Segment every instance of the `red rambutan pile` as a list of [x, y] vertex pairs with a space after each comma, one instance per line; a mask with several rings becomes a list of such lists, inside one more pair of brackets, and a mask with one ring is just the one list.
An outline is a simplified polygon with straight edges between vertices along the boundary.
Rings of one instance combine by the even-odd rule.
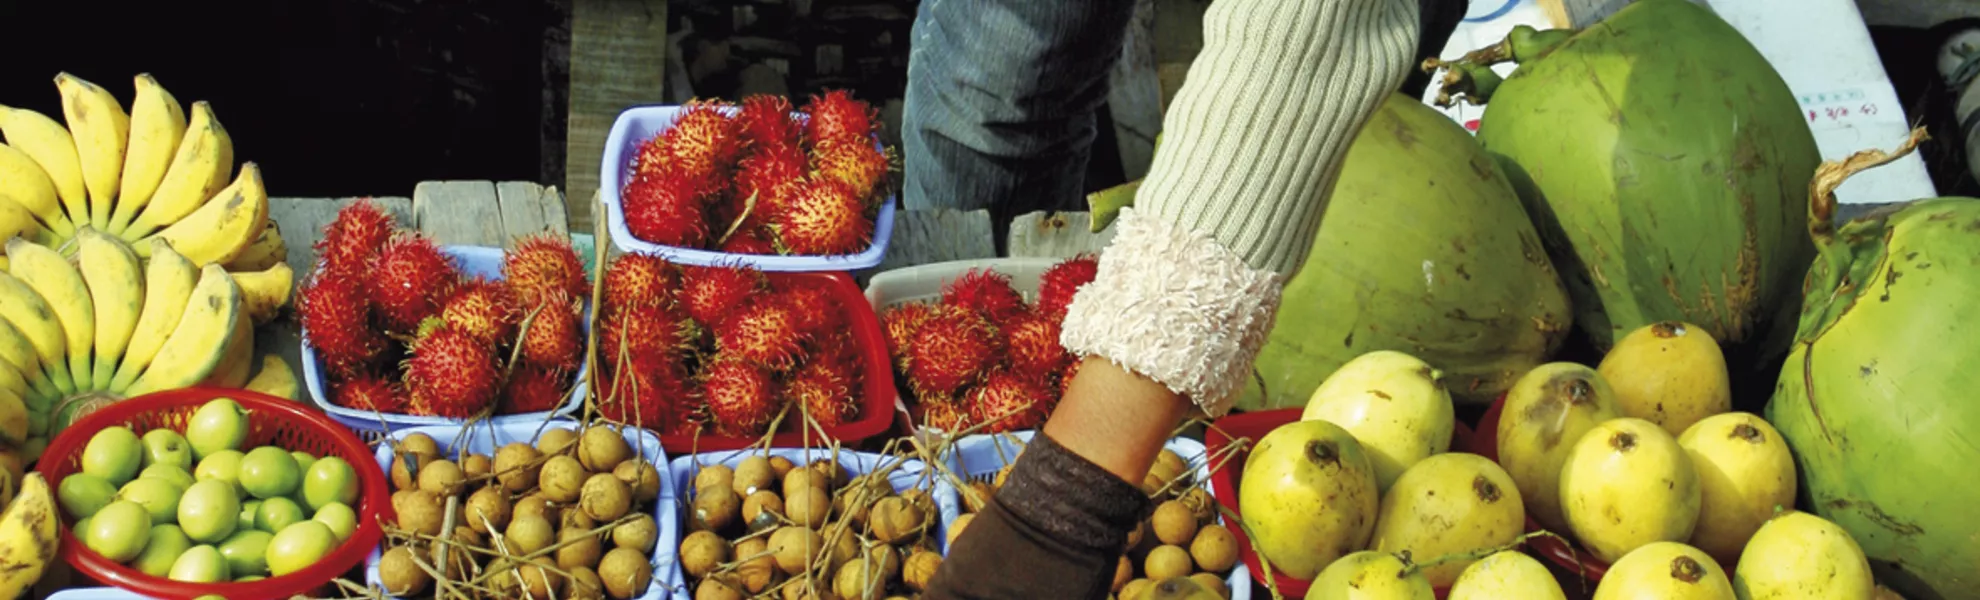
[[776, 247], [759, 228], [748, 228], [736, 231], [718, 248], [722, 252], [735, 254], [754, 255], [770, 255], [777, 254]]
[[561, 290], [553, 290], [548, 292], [532, 311], [533, 316], [525, 315], [526, 324], [520, 333], [521, 357], [524, 362], [563, 374], [575, 369], [582, 358], [585, 341], [581, 332], [581, 305]]
[[889, 167], [887, 157], [866, 138], [829, 138], [817, 142], [812, 155], [814, 167], [820, 175], [845, 182], [863, 199], [872, 198], [885, 180]]
[[530, 365], [523, 365], [515, 369], [511, 374], [498, 405], [498, 413], [509, 414], [552, 411], [563, 404], [569, 397], [566, 378], [554, 371]]
[[966, 400], [971, 422], [985, 424], [979, 432], [994, 433], [1034, 428], [1043, 424], [1049, 413], [1053, 398], [1049, 391], [1035, 379], [1000, 370], [988, 376], [982, 384], [971, 389]]
[[1025, 376], [1041, 379], [1052, 375], [1073, 358], [1060, 344], [1061, 322], [1028, 310], [1007, 320], [1001, 330], [1007, 335], [1009, 361], [1013, 370]]
[[648, 305], [658, 306], [668, 304], [670, 291], [676, 285], [678, 274], [671, 264], [656, 256], [637, 254], [623, 254], [611, 260], [606, 270], [603, 290], [605, 310], [609, 312], [635, 306]]
[[394, 237], [380, 250], [371, 269], [365, 274], [377, 315], [388, 332], [412, 333], [423, 319], [439, 314], [442, 301], [450, 297], [460, 278], [460, 273], [450, 258], [441, 252], [431, 239], [419, 234], [402, 234]]
[[401, 391], [391, 382], [383, 378], [367, 374], [350, 379], [336, 385], [334, 389], [332, 401], [339, 406], [351, 409], [384, 412], [395, 412], [403, 410], [404, 399]]
[[390, 340], [370, 326], [371, 307], [365, 285], [359, 275], [335, 271], [322, 271], [311, 277], [300, 289], [296, 303], [299, 317], [311, 345], [332, 374], [341, 377], [353, 377], [367, 370], [381, 358]]
[[623, 363], [652, 359], [674, 360], [686, 351], [694, 348], [699, 335], [695, 324], [671, 305], [642, 304], [627, 308], [623, 307], [612, 313], [612, 317], [601, 321], [599, 336], [599, 360], [615, 367]]
[[796, 148], [800, 141], [799, 123], [790, 116], [794, 109], [789, 99], [783, 96], [756, 94], [744, 98], [736, 119], [740, 126], [744, 139], [757, 148], [781, 146]]
[[716, 325], [715, 332], [718, 350], [723, 354], [777, 371], [789, 370], [802, 352], [803, 331], [796, 313], [782, 295], [763, 294], [757, 296], [748, 304], [738, 309]]
[[406, 362], [405, 385], [407, 394], [414, 408], [424, 409], [432, 415], [458, 419], [472, 416], [494, 403], [501, 388], [502, 372], [498, 368], [492, 348], [455, 329], [444, 327], [428, 335], [415, 346]]
[[908, 302], [886, 310], [881, 316], [882, 326], [889, 345], [890, 356], [894, 357], [898, 369], [905, 372], [907, 368], [909, 354], [906, 349], [910, 346], [915, 335], [921, 327], [935, 313], [932, 305], [919, 302]]
[[547, 299], [552, 292], [560, 292], [571, 298], [588, 297], [591, 291], [581, 258], [577, 254], [568, 237], [545, 233], [527, 236], [518, 241], [513, 249], [504, 253], [502, 271], [505, 283], [524, 305], [532, 305]]
[[1002, 340], [996, 327], [981, 315], [958, 307], [942, 306], [925, 322], [909, 347], [909, 380], [925, 395], [949, 396], [967, 385], [974, 384], [998, 362], [1002, 349]]
[[673, 408], [688, 400], [688, 384], [681, 365], [670, 357], [656, 359], [637, 359], [628, 368], [616, 370], [614, 377], [608, 379], [608, 390], [601, 391], [599, 409], [601, 416], [611, 421], [657, 429], [665, 426], [673, 416]]
[[736, 184], [736, 195], [740, 198], [755, 197], [755, 206], [751, 214], [762, 216], [762, 221], [771, 221], [788, 207], [792, 198], [803, 184], [807, 168], [805, 157], [794, 148], [783, 150], [761, 150], [742, 161]]
[[719, 109], [717, 102], [692, 102], [685, 106], [674, 124], [662, 136], [667, 165], [678, 167], [692, 179], [722, 179], [742, 155], [743, 145], [739, 123]]
[[751, 296], [764, 290], [767, 284], [761, 272], [737, 266], [684, 266], [682, 270], [682, 283], [676, 297], [693, 319], [705, 325], [718, 324], [727, 314], [743, 304]]
[[859, 251], [871, 241], [873, 222], [864, 216], [865, 206], [863, 198], [854, 188], [842, 181], [830, 178], [815, 178], [798, 188], [773, 222], [781, 245], [795, 254], [822, 255], [843, 255]]
[[347, 273], [361, 273], [394, 233], [394, 218], [367, 197], [353, 202], [340, 209], [333, 221], [325, 227], [323, 237], [313, 246], [319, 258], [317, 263], [323, 270]]
[[785, 301], [796, 318], [800, 333], [807, 336], [814, 336], [828, 332], [845, 330], [844, 309], [828, 289], [814, 283], [804, 282], [773, 286], [775, 290]]
[[709, 237], [709, 227], [706, 221], [707, 208], [692, 182], [682, 177], [665, 174], [635, 177], [622, 192], [624, 218], [628, 229], [637, 238], [657, 244], [686, 247], [700, 247]]
[[821, 95], [813, 95], [803, 110], [809, 117], [805, 126], [806, 140], [814, 144], [824, 140], [850, 138], [867, 139], [874, 133], [875, 112], [867, 103], [854, 99], [846, 90], [831, 90]]
[[726, 359], [718, 355], [702, 372], [702, 384], [706, 402], [717, 426], [726, 435], [751, 436], [763, 434], [779, 408], [772, 378], [767, 370], [744, 360]]
[[1009, 276], [990, 269], [971, 269], [960, 277], [944, 284], [941, 303], [965, 308], [975, 311], [990, 319], [993, 323], [1000, 324], [1026, 311], [1027, 307], [1024, 300], [1011, 285]]
[[796, 372], [784, 389], [786, 397], [798, 406], [802, 406], [809, 416], [823, 428], [840, 427], [856, 416], [858, 407], [851, 402], [851, 379], [829, 363], [815, 362]]
[[445, 304], [440, 316], [441, 322], [457, 329], [486, 345], [498, 347], [513, 336], [520, 317], [518, 302], [507, 286], [500, 282], [476, 278], [463, 281], [452, 297]]
[[922, 425], [946, 432], [955, 432], [966, 428], [970, 420], [964, 401], [933, 398], [923, 398], [920, 404], [922, 408]]
[[1098, 258], [1091, 254], [1081, 254], [1048, 268], [1041, 276], [1037, 302], [1040, 312], [1062, 321], [1077, 291], [1097, 276]]

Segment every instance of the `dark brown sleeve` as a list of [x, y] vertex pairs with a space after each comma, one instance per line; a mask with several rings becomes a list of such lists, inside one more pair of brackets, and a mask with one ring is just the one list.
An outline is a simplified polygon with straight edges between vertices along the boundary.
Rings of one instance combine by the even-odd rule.
[[922, 598], [967, 599], [1105, 598], [1129, 534], [1147, 516], [1153, 504], [1141, 489], [1067, 450], [1040, 432], [1022, 453], [1005, 484], [958, 538]]

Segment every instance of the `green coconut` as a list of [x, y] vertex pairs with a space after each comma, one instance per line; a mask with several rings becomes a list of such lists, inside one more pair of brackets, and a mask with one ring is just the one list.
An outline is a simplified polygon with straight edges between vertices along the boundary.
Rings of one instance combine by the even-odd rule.
[[[1698, 324], [1750, 367], [1757, 356], [1778, 355], [1790, 329], [1781, 327], [1773, 348], [1764, 347], [1773, 324], [1788, 314], [1812, 250], [1806, 230], [1806, 191], [1820, 154], [1793, 93], [1761, 53], [1714, 12], [1687, 0], [1638, 0], [1579, 32], [1519, 30], [1504, 43], [1450, 64], [1459, 76], [1443, 92], [1486, 104], [1476, 139], [1500, 159], [1533, 220], [1572, 297], [1576, 324], [1598, 352], [1643, 325], [1669, 319]], [[1497, 62], [1518, 62], [1518, 68], [1501, 82], [1484, 67]]]
[[1980, 222], [1980, 199], [1959, 197], [1923, 199], [1865, 215], [1837, 229], [1830, 225], [1834, 204], [1832, 192], [1851, 173], [1893, 160], [1910, 151], [1923, 136], [1921, 129], [1893, 155], [1872, 151], [1823, 166], [1816, 179], [1810, 213], [1813, 237], [1820, 256], [1806, 278], [1807, 295], [1794, 344], [1765, 415], [1786, 440], [1796, 460], [1808, 510], [1844, 528], [1862, 548], [1881, 582], [1914, 599], [1980, 598], [1980, 514], [1970, 507], [1980, 490], [1974, 469], [1980, 458], [1973, 431], [1980, 422], [1980, 405], [1963, 375], [1980, 362]]

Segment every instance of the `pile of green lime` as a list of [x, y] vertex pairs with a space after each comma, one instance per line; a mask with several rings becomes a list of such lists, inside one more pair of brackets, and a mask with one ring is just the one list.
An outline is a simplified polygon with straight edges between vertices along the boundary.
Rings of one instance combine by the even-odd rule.
[[58, 502], [73, 521], [74, 536], [93, 552], [153, 576], [194, 583], [248, 581], [295, 572], [320, 560], [356, 530], [357, 516], [353, 508], [359, 496], [357, 471], [343, 458], [315, 456], [270, 445], [241, 450], [249, 429], [246, 411], [234, 400], [222, 398], [207, 402], [194, 413], [183, 432], [160, 428], [139, 435], [126, 426], [109, 427], [94, 434], [83, 450], [80, 471], [58, 482]]

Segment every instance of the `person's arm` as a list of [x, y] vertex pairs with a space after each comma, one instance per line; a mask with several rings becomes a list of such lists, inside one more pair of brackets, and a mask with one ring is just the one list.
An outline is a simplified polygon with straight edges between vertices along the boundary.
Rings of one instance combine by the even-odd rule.
[[1385, 96], [1394, 92], [1413, 63], [1418, 37], [1418, 0], [1220, 0], [1205, 14], [1205, 44], [1164, 121], [1165, 141], [1131, 209], [1124, 210], [1114, 242], [1102, 253], [1096, 279], [1078, 292], [1063, 325], [1062, 344], [1086, 361], [1064, 398], [1014, 468], [1006, 484], [952, 547], [925, 598], [1097, 598], [1106, 595], [1128, 534], [1153, 505], [1138, 485], [1181, 416], [1193, 403], [1213, 418], [1226, 412], [1243, 386], [1276, 312], [1283, 277], [1294, 274], [1307, 253], [1348, 145]]

